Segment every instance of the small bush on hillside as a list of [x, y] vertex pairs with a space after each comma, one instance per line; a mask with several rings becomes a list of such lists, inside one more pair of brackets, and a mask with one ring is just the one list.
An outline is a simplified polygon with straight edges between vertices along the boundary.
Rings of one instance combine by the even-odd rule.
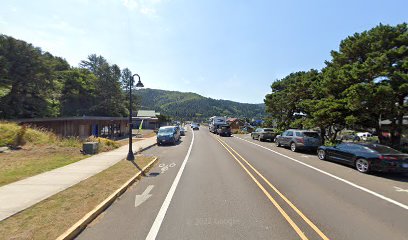
[[57, 145], [63, 147], [81, 147], [81, 141], [77, 138], [60, 138], [53, 133], [45, 129], [35, 128], [24, 126], [26, 125], [20, 126], [15, 123], [4, 122], [0, 122], [0, 146], [6, 146], [15, 147], [22, 146], [28, 143], [35, 145]]
[[67, 138], [63, 138], [58, 141], [58, 145], [62, 147], [74, 147], [81, 148], [82, 146], [82, 141], [77, 137], [69, 137]]
[[52, 144], [57, 142], [58, 141], [58, 137], [53, 133], [45, 129], [35, 128], [27, 128], [24, 137], [27, 142], [38, 145]]
[[[34, 128], [26, 126], [20, 126], [15, 123], [4, 122], [0, 122], [0, 147], [7, 146], [14, 148], [20, 146], [27, 144], [40, 145], [52, 145], [62, 147], [82, 148], [82, 142], [79, 138], [75, 137], [61, 138], [56, 135], [52, 132], [45, 129]], [[100, 143], [99, 144], [99, 152], [109, 151], [115, 149], [119, 147], [118, 143], [112, 140], [104, 138], [91, 137], [86, 140]]]
[[17, 146], [21, 146], [25, 145], [26, 141], [24, 137], [25, 137], [26, 129], [27, 129], [25, 125], [23, 125], [18, 131], [16, 135], [15, 141], [14, 145]]
[[92, 142], [97, 142], [99, 143], [98, 152], [102, 152], [111, 150], [115, 149], [119, 147], [119, 144], [116, 142], [112, 140], [104, 138], [91, 136], [91, 137], [88, 138], [87, 141]]
[[7, 146], [14, 146], [16, 140], [17, 134], [20, 128], [21, 127], [14, 123], [2, 122], [0, 122], [0, 147]]

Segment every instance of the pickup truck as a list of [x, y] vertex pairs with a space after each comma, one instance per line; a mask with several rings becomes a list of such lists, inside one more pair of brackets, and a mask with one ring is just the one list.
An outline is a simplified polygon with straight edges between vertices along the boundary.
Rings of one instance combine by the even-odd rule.
[[219, 125], [217, 129], [217, 134], [221, 136], [230, 136], [232, 135], [231, 128], [228, 124], [224, 124], [226, 125]]

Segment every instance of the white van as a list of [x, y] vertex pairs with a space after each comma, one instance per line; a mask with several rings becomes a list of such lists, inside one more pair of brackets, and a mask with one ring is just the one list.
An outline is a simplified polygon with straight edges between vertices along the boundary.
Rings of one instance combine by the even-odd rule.
[[372, 134], [368, 132], [362, 132], [355, 134], [361, 139], [365, 141], [370, 137], [372, 137]]

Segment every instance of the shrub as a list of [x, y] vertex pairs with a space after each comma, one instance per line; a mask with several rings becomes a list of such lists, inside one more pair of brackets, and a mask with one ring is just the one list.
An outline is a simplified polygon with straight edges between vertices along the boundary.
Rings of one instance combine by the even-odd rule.
[[28, 143], [35, 145], [51, 145], [55, 144], [62, 147], [81, 147], [81, 141], [77, 138], [60, 138], [53, 133], [45, 129], [37, 128], [30, 127], [25, 125], [21, 126], [15, 123], [0, 122], [0, 146], [9, 146], [13, 147], [22, 146]]
[[338, 144], [338, 142], [336, 141], [325, 141], [325, 144], [323, 145], [328, 146], [334, 146]]
[[368, 137], [366, 141], [366, 142], [375, 143], [379, 143], [379, 139], [378, 136], [371, 136], [373, 137]]
[[17, 133], [19, 132], [20, 128], [16, 123], [0, 122], [0, 147], [7, 146], [14, 146], [14, 145], [16, 141]]
[[25, 145], [26, 141], [24, 138], [26, 136], [24, 136], [26, 132], [26, 127], [24, 124], [18, 131], [16, 136], [14, 145], [16, 146], [20, 146]]
[[38, 145], [51, 144], [57, 142], [58, 140], [57, 136], [53, 133], [45, 129], [35, 128], [26, 128], [25, 139], [27, 142], [32, 143]]
[[98, 152], [102, 152], [111, 150], [115, 149], [119, 147], [119, 144], [116, 142], [112, 140], [104, 138], [91, 136], [91, 137], [88, 138], [87, 141], [92, 142], [98, 142], [99, 144], [98, 148]]
[[62, 147], [78, 147], [78, 148], [82, 147], [82, 143], [80, 139], [77, 137], [69, 137], [67, 138], [63, 138], [58, 141], [58, 145]]

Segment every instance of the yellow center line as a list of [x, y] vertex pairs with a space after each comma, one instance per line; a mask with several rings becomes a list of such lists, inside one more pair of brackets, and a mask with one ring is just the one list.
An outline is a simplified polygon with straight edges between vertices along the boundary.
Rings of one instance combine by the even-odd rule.
[[296, 224], [283, 209], [277, 202], [252, 174], [238, 159], [219, 139], [216, 139], [230, 154], [240, 165], [247, 173], [257, 185], [264, 193], [273, 204], [278, 210], [281, 214], [292, 227], [294, 229], [301, 239], [305, 240], [309, 240]]
[[329, 239], [317, 226], [300, 211], [291, 201], [287, 198], [272, 184], [258, 171], [244, 158], [236, 151], [224, 141], [220, 139], [218, 140], [221, 141], [227, 146], [237, 155], [258, 175], [260, 177], [281, 197], [301, 218], [318, 234], [321, 238], [327, 240]]

